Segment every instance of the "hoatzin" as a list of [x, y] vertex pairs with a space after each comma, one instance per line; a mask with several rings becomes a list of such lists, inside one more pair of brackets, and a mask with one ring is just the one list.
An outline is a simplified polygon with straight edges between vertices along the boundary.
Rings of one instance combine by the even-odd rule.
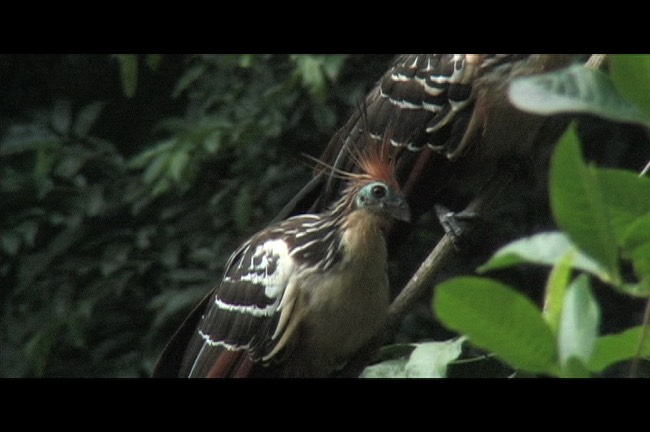
[[328, 169], [317, 168], [315, 176], [283, 210], [272, 225], [250, 238], [232, 254], [220, 284], [201, 302], [175, 334], [157, 363], [153, 377], [328, 376], [380, 328], [388, 303], [387, 252], [404, 240], [408, 224], [391, 222], [406, 220], [409, 212], [414, 219], [450, 197], [472, 197], [517, 158], [550, 152], [548, 144], [554, 142], [566, 124], [517, 111], [508, 101], [506, 91], [513, 77], [541, 73], [570, 64], [570, 55], [520, 55], [431, 54], [398, 56], [357, 110], [332, 139], [320, 159]]
[[389, 158], [389, 145], [381, 146], [368, 146], [354, 158], [363, 172], [356, 174], [338, 172], [349, 184], [335, 205], [323, 213], [298, 215], [270, 226], [254, 235], [234, 252], [227, 263], [225, 273], [219, 285], [209, 297], [209, 302], [188, 345], [180, 367], [179, 377], [237, 377], [244, 376], [323, 377], [328, 375], [377, 331], [383, 322], [389, 304], [389, 291], [387, 271], [387, 254], [384, 236], [393, 219], [405, 221], [409, 220], [409, 208], [394, 176], [394, 164]]

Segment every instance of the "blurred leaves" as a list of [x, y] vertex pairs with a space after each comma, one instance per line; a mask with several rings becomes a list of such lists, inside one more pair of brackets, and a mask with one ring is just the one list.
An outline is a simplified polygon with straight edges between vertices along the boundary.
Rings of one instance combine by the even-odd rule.
[[[354, 105], [348, 87], [364, 93], [369, 80], [361, 74], [346, 81], [346, 91], [338, 90], [337, 78], [346, 65], [345, 56], [315, 56], [321, 76], [306, 78], [301, 56], [275, 55], [214, 55], [170, 56], [130, 55], [69, 57], [89, 84], [86, 93], [82, 81], [70, 94], [42, 99], [43, 106], [24, 106], [21, 113], [7, 113], [0, 142], [0, 180], [2, 228], [0, 239], [2, 290], [2, 376], [48, 376], [77, 377], [148, 376], [159, 352], [182, 319], [219, 278], [229, 255], [246, 236], [269, 222], [309, 176], [307, 165], [300, 164], [302, 153], [319, 154], [337, 125]], [[176, 105], [171, 112], [159, 107], [153, 128], [141, 128], [145, 113], [138, 111], [137, 99], [145, 104], [160, 98], [161, 91]], [[101, 93], [108, 85], [98, 70], [85, 65], [101, 63], [113, 69], [115, 85], [108, 97]], [[121, 130], [137, 129], [134, 148], [119, 142]], [[167, 88], [154, 87], [148, 81], [153, 77], [172, 76]], [[368, 56], [365, 62], [384, 69], [386, 59]], [[108, 130], [115, 141], [105, 139]], [[37, 85], [51, 85], [46, 79]]]
[[120, 76], [122, 85], [122, 89], [126, 97], [130, 98], [134, 96], [137, 88], [138, 72], [138, 56], [134, 54], [117, 54], [115, 56], [120, 66]]
[[[115, 54], [114, 56], [119, 65], [119, 72], [123, 94], [128, 98], [132, 98], [136, 93], [138, 84], [140, 57], [136, 54]], [[144, 57], [144, 63], [150, 70], [157, 71], [163, 59], [163, 55], [159, 54], [149, 54]]]

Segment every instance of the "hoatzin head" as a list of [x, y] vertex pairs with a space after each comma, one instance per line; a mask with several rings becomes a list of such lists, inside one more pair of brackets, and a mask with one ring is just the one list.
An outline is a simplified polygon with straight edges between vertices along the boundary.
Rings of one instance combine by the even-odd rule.
[[378, 145], [368, 136], [367, 145], [351, 149], [351, 158], [360, 172], [355, 173], [342, 171], [318, 161], [321, 170], [329, 170], [331, 175], [336, 176], [347, 182], [347, 186], [344, 190], [339, 200], [330, 210], [334, 214], [349, 212], [356, 209], [363, 210], [382, 217], [387, 221], [392, 218], [398, 220], [408, 222], [410, 218], [410, 211], [395, 175], [395, 156], [388, 139]]

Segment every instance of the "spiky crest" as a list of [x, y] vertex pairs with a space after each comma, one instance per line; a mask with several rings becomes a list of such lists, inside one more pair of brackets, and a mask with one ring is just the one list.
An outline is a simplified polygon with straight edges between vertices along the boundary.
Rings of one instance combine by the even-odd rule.
[[359, 187], [374, 181], [381, 181], [394, 188], [399, 191], [399, 184], [395, 175], [396, 158], [394, 152], [394, 147], [390, 145], [390, 137], [387, 133], [387, 137], [379, 144], [368, 135], [364, 145], [350, 149], [350, 156], [356, 166], [359, 168], [360, 172], [349, 172], [337, 168], [309, 155], [304, 156], [316, 163], [315, 172], [329, 172], [333, 176], [351, 182], [351, 186]]

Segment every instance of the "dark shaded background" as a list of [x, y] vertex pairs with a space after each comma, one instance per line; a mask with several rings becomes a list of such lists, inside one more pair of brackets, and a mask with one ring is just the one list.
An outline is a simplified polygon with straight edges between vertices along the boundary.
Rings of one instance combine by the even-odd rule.
[[[136, 56], [137, 76], [124, 74], [125, 60], [111, 55], [0, 55], [1, 142], [0, 149], [2, 320], [1, 375], [7, 377], [149, 377], [156, 358], [177, 325], [220, 276], [228, 256], [246, 237], [265, 226], [310, 177], [310, 164], [302, 153], [318, 157], [331, 137], [387, 67], [392, 55], [192, 55]], [[461, 251], [440, 279], [471, 272], [505, 241], [554, 227], [548, 208], [543, 172], [531, 190], [525, 180], [508, 208], [497, 208], [484, 222], [471, 246]], [[586, 156], [600, 165], [640, 170], [650, 151], [647, 130], [584, 117], [579, 124]], [[443, 232], [434, 217], [428, 214], [391, 262], [393, 287], [402, 287]], [[603, 312], [603, 332], [618, 331], [641, 322], [642, 302], [617, 295], [607, 287], [595, 287]], [[443, 340], [451, 335], [432, 318], [429, 295], [405, 320], [398, 341]], [[495, 274], [539, 301], [548, 269], [527, 266]], [[481, 370], [458, 367], [451, 371], [459, 376], [502, 376], [510, 373], [495, 361]], [[136, 87], [132, 97], [125, 96], [124, 78]]]

